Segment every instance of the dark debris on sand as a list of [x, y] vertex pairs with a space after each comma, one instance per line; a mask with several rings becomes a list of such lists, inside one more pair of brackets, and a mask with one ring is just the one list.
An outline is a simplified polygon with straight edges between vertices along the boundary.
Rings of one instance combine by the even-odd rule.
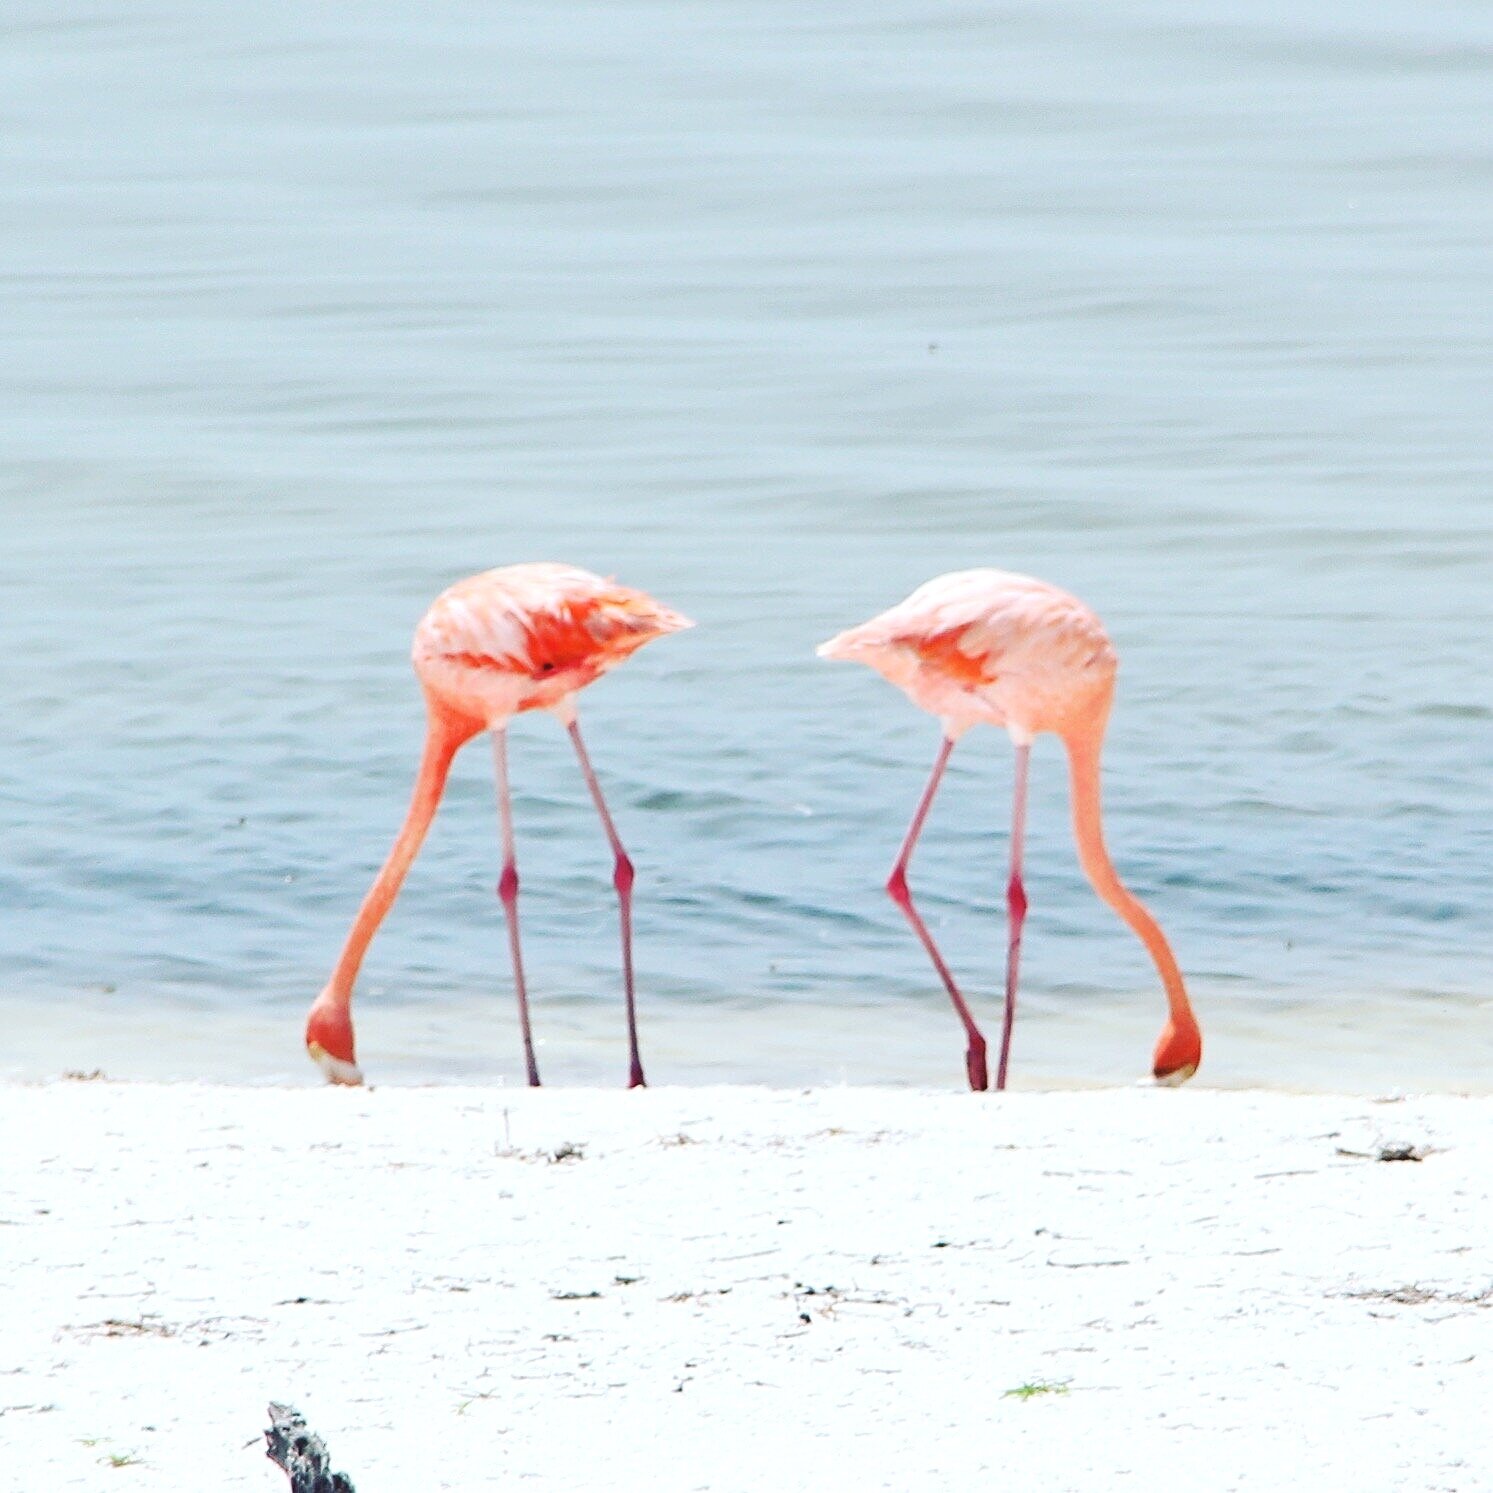
[[291, 1493], [356, 1493], [347, 1474], [330, 1472], [329, 1455], [321, 1438], [309, 1429], [302, 1415], [294, 1407], [271, 1402], [268, 1407], [272, 1425], [265, 1433], [268, 1458], [285, 1471], [290, 1479]]

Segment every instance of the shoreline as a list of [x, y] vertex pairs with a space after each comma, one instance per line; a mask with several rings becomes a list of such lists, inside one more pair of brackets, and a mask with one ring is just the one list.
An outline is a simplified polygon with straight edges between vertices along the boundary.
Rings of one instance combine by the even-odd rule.
[[[643, 1059], [650, 1082], [660, 1087], [738, 1084], [784, 1088], [883, 1085], [900, 1089], [958, 1090], [964, 1084], [964, 1044], [942, 992], [917, 999], [817, 1004], [741, 999], [723, 1003], [644, 999], [642, 1014]], [[8, 1028], [0, 1082], [45, 1082], [68, 1070], [101, 1071], [116, 1081], [314, 1087], [321, 1082], [300, 1041], [310, 994], [266, 1003], [225, 993], [193, 1000], [69, 991], [0, 992], [0, 1025]], [[1266, 1002], [1247, 1022], [1209, 1003], [1200, 1082], [1209, 1087], [1307, 1093], [1493, 1093], [1493, 1001], [1469, 995], [1400, 1000], [1370, 994], [1297, 1003]], [[520, 1088], [524, 1076], [513, 1002], [505, 996], [392, 1002], [370, 991], [355, 1003], [361, 1065], [371, 1085]], [[1155, 991], [1057, 1010], [1044, 999], [1029, 1000], [1018, 1014], [1012, 1065], [1012, 1088], [1123, 1087], [1145, 1082], [1163, 1011]], [[607, 1089], [626, 1077], [621, 1001], [602, 999], [553, 1004], [535, 998], [536, 1044], [545, 1085]], [[998, 1036], [998, 1008], [985, 998], [977, 1009], [989, 1041]]]
[[1397, 1099], [1210, 1088], [1015, 1090], [998, 1097], [894, 1088], [539, 1090], [379, 1086], [364, 1090], [102, 1082], [0, 1083], [8, 1155], [0, 1201], [0, 1432], [17, 1488], [284, 1489], [259, 1439], [269, 1399], [297, 1405], [360, 1492], [513, 1487], [690, 1490], [968, 1487], [995, 1475], [1023, 1488], [1493, 1489], [1486, 1338], [1493, 1301], [1493, 1097], [1433, 1094]]

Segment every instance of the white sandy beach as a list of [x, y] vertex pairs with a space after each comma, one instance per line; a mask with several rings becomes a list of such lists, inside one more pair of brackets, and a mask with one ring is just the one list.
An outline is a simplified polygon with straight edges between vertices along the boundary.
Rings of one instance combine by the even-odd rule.
[[[259, 1439], [270, 1398], [297, 1404], [361, 1493], [530, 1486], [552, 1490], [1044, 1489], [1493, 1490], [1493, 1199], [1493, 1099], [1440, 1096], [1402, 1100], [1211, 1091], [1016, 1092], [1002, 1097], [883, 1089], [329, 1090], [64, 1082], [0, 1087], [6, 1147], [0, 1226], [0, 1487], [22, 1493], [70, 1489], [284, 1489]], [[1378, 1161], [1384, 1145], [1423, 1149], [1423, 1161]]]

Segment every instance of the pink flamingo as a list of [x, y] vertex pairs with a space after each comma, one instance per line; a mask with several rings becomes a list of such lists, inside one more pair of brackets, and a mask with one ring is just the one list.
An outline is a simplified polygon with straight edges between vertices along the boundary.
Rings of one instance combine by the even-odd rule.
[[1101, 835], [1100, 754], [1114, 689], [1117, 658], [1097, 616], [1076, 598], [1038, 579], [993, 569], [976, 569], [935, 577], [888, 611], [831, 639], [818, 649], [820, 657], [864, 662], [906, 692], [915, 703], [939, 718], [945, 735], [886, 887], [927, 951], [968, 1035], [967, 1070], [972, 1089], [987, 1088], [986, 1042], [912, 898], [907, 883], [907, 867], [956, 740], [979, 722], [1005, 727], [1014, 741], [1016, 763], [1008, 888], [1009, 931], [1003, 1028], [995, 1088], [1004, 1089], [1014, 1020], [1022, 927], [1027, 907], [1022, 875], [1029, 755], [1035, 734], [1049, 730], [1062, 738], [1069, 760], [1073, 825], [1081, 866], [1097, 892], [1138, 935], [1158, 969], [1170, 1012], [1154, 1053], [1153, 1071], [1158, 1082], [1185, 1083], [1201, 1062], [1201, 1038], [1176, 961], [1163, 933], [1145, 907], [1120, 882]]
[[489, 571], [459, 582], [438, 596], [416, 629], [412, 660], [426, 699], [429, 728], [410, 807], [392, 850], [357, 913], [332, 977], [309, 1010], [305, 1039], [310, 1056], [333, 1083], [360, 1084], [350, 1009], [355, 977], [371, 939], [392, 904], [430, 826], [458, 748], [484, 729], [492, 735], [504, 860], [498, 890], [506, 920], [529, 1085], [539, 1085], [520, 948], [517, 900], [519, 889], [507, 768], [506, 725], [515, 714], [548, 709], [566, 727], [614, 858], [613, 882], [619, 899], [623, 974], [630, 1055], [629, 1087], [645, 1083], [639, 1054], [632, 955], [631, 900], [634, 870], [616, 830], [577, 725], [575, 693], [644, 644], [694, 624], [646, 595], [578, 568], [556, 564], [523, 564]]

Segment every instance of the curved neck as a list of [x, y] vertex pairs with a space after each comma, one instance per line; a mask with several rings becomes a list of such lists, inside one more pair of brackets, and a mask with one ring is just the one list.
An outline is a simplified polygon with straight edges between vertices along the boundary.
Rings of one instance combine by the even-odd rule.
[[1081, 868], [1099, 896], [1125, 921], [1145, 946], [1163, 982], [1173, 1025], [1180, 1030], [1197, 1028], [1178, 963], [1163, 932], [1148, 910], [1122, 883], [1110, 859], [1103, 837], [1100, 780], [1100, 756], [1108, 704], [1107, 700], [1095, 718], [1063, 735], [1069, 759], [1073, 826]]
[[358, 911], [327, 988], [344, 1001], [348, 999], [369, 942], [394, 901], [429, 828], [445, 788], [452, 760], [458, 748], [481, 728], [479, 723], [465, 721], [431, 708], [427, 736], [409, 809], [394, 845]]

